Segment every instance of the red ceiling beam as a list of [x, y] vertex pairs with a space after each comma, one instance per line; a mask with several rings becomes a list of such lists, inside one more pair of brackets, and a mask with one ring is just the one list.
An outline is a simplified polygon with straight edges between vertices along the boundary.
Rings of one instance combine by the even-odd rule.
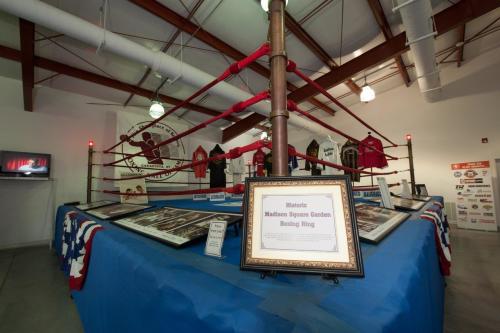
[[[152, 91], [113, 79], [80, 69], [48, 59], [36, 56], [34, 56], [34, 66], [50, 71], [83, 80], [122, 91], [139, 95], [150, 99], [155, 93]], [[21, 51], [0, 45], [0, 57], [2, 57], [14, 61], [21, 62], [23, 56]], [[221, 112], [205, 107], [189, 103], [185, 108], [210, 116], [218, 116]], [[183, 101], [169, 96], [168, 96], [160, 94], [159, 97], [166, 103], [175, 105]], [[234, 116], [225, 117], [226, 120], [233, 122], [237, 122], [241, 119]], [[256, 128], [266, 130], [266, 128], [262, 126], [256, 126]]]
[[[310, 36], [296, 20], [287, 12], [285, 12], [285, 24], [288, 30], [292, 32], [309, 50], [313, 53], [326, 65], [332, 69], [338, 66], [332, 57], [319, 45], [315, 39]], [[353, 81], [350, 79], [345, 82], [345, 83], [352, 92], [359, 95], [362, 89]]]
[[23, 92], [24, 110], [32, 112], [33, 110], [33, 99], [34, 77], [34, 24], [31, 22], [20, 18], [19, 21], [20, 41], [21, 53], [22, 80], [23, 86]]
[[466, 25], [462, 24], [458, 29], [458, 33], [459, 37], [457, 43], [458, 50], [457, 57], [457, 67], [460, 67], [463, 60], [465, 36]]
[[[394, 37], [391, 29], [379, 0], [367, 0], [370, 7], [372, 11], [376, 21], [380, 28], [386, 40], [388, 40]], [[406, 86], [410, 85], [411, 81], [410, 77], [403, 60], [400, 54], [394, 58], [396, 63], [397, 68], [401, 75]]]
[[247, 117], [234, 124], [223, 130], [222, 137], [222, 143], [225, 143], [234, 138], [254, 127], [263, 121], [267, 119], [267, 117], [263, 115], [256, 113], [252, 113]]
[[[373, 67], [399, 55], [408, 50], [406, 43], [406, 34], [403, 32], [339, 67], [315, 80], [318, 84], [327, 89], [329, 89], [343, 82], [347, 79], [362, 71]], [[500, 7], [500, 0], [462, 0], [456, 4], [447, 8], [434, 16], [438, 35], [441, 35], [453, 29], [493, 10]], [[306, 85], [289, 94], [288, 97], [297, 102], [301, 102], [308, 98], [317, 94], [317, 91], [309, 85]]]
[[[230, 45], [205, 30], [157, 1], [153, 0], [128, 0], [131, 2], [154, 15], [164, 20], [175, 27], [195, 36], [199, 40], [210, 46], [216, 50], [235, 60], [240, 60], [246, 57], [246, 55]], [[270, 76], [270, 70], [256, 62], [249, 65], [249, 68], [268, 79]], [[308, 101], [329, 114], [334, 115], [335, 111], [317, 99], [311, 98]], [[293, 91], [298, 88], [291, 83], [287, 83], [287, 88], [289, 91]]]

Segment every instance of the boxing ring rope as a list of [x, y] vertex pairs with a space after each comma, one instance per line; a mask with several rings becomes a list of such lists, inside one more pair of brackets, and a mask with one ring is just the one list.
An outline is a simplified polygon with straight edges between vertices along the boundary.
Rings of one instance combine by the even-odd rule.
[[287, 71], [295, 73], [298, 76], [312, 86], [322, 94], [329, 99], [335, 104], [353, 117], [366, 127], [374, 132], [391, 144], [395, 147], [399, 146], [383, 135], [356, 115], [350, 110], [336, 99], [322, 87], [313, 80], [308, 77], [298, 69], [295, 62], [288, 60]]
[[[232, 113], [241, 112], [250, 106], [257, 103], [270, 97], [269, 91], [266, 90], [242, 102], [237, 103], [233, 105], [227, 110], [219, 115], [211, 118], [187, 130], [169, 138], [151, 147], [136, 153], [132, 154], [120, 159], [105, 164], [105, 166], [112, 166], [118, 163], [140, 155], [143, 155], [169, 143], [176, 141], [181, 138], [197, 131], [216, 121], [226, 117]], [[147, 127], [146, 125], [143, 129]]]
[[[269, 54], [270, 49], [270, 45], [266, 42], [250, 55], [243, 59], [232, 64], [220, 75], [215, 79], [178, 104], [160, 117], [156, 119], [149, 124], [137, 130], [131, 134], [126, 136], [117, 143], [103, 152], [110, 153], [112, 150], [146, 129], [149, 128], [162, 120], [166, 117], [184, 106], [214, 86], [228, 78], [229, 76], [237, 74], [243, 69], [261, 57]], [[229, 114], [224, 115], [228, 116]]]
[[399, 158], [392, 156], [381, 151], [362, 142], [339, 130], [329, 125], [318, 118], [300, 109], [294, 101], [288, 100], [287, 103], [287, 109], [293, 112], [297, 112], [304, 116], [308, 118], [312, 121], [331, 131], [340, 135], [355, 143], [363, 146], [368, 147], [372, 150], [384, 155], [390, 159], [388, 160], [398, 160]]
[[[252, 105], [270, 98], [270, 92], [266, 90], [244, 101], [235, 104], [225, 111], [189, 129], [147, 148], [135, 153], [122, 153], [112, 150], [128, 141], [138, 134], [149, 128], [219, 83], [232, 75], [237, 74], [244, 68], [264, 55], [269, 55], [270, 49], [269, 43], [265, 43], [249, 56], [229, 66], [222, 74], [171, 109], [161, 117], [152, 121], [147, 125], [128, 135], [121, 135], [118, 143], [101, 152], [93, 151], [93, 144], [89, 144], [89, 153], [87, 195], [87, 201], [90, 202], [92, 192], [97, 192], [115, 195], [126, 195], [120, 191], [108, 190], [92, 190], [91, 185], [92, 178], [107, 181], [121, 181], [146, 178], [178, 172], [193, 172], [191, 168], [217, 160], [238, 158], [244, 153], [256, 150], [260, 148], [267, 148], [272, 150], [272, 141], [260, 140], [245, 146], [230, 149], [228, 153], [221, 154], [194, 162], [180, 158], [155, 157], [162, 160], [174, 160], [189, 163], [168, 169], [149, 167], [139, 168], [146, 170], [159, 170], [151, 173], [118, 178], [112, 177], [92, 177], [92, 166], [127, 168], [132, 169], [127, 165], [119, 165], [118, 163], [137, 157], [143, 157], [160, 147], [176, 141], [234, 113], [241, 112]], [[408, 146], [408, 156], [402, 157], [396, 157], [370, 146], [346, 133], [331, 126], [314, 116], [304, 111], [294, 101], [287, 100], [287, 109], [292, 112], [296, 112], [325, 128], [344, 137], [349, 140], [361, 146], [367, 147], [376, 152], [384, 155], [389, 160], [409, 159], [410, 168], [405, 170], [382, 172], [376, 172], [352, 168], [319, 159], [300, 152], [291, 147], [288, 148], [288, 155], [325, 166], [330, 167], [350, 173], [356, 173], [363, 177], [378, 175], [389, 175], [410, 171], [412, 190], [413, 194], [415, 186], [411, 137], [407, 134], [407, 145], [396, 144], [357, 116], [320, 86], [300, 71], [293, 61], [288, 61], [286, 71], [292, 72], [312, 86], [338, 106], [349, 114], [366, 127], [391, 144], [382, 148], [391, 148], [403, 146]], [[148, 192], [150, 196], [200, 194], [221, 192], [232, 193], [243, 193], [244, 185], [236, 183], [233, 187], [172, 191], [158, 191]], [[91, 161], [94, 153], [120, 155], [123, 157], [111, 162], [98, 164]], [[354, 186], [353, 190], [357, 191], [376, 190], [379, 186], [373, 186], [373, 177], [371, 186]], [[187, 185], [193, 184], [202, 185], [201, 181], [197, 183], [181, 182]], [[162, 181], [156, 183], [168, 184], [174, 182]], [[391, 187], [401, 185], [398, 183], [388, 185]], [[147, 179], [148, 183], [155, 181]]]
[[201, 160], [186, 164], [176, 167], [152, 173], [147, 174], [128, 177], [116, 178], [103, 177], [103, 181], [119, 181], [145, 178], [157, 176], [174, 172], [194, 167], [200, 165], [206, 164], [210, 162], [227, 158], [232, 159], [239, 158], [242, 154], [262, 148], [266, 147], [267, 145], [266, 141], [262, 140], [259, 140], [255, 142], [248, 145], [231, 149], [228, 153], [220, 154]]

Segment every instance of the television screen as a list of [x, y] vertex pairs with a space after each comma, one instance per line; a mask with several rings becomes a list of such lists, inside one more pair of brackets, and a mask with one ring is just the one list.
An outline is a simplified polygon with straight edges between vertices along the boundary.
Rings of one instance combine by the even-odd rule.
[[49, 176], [50, 170], [50, 162], [51, 156], [48, 154], [31, 153], [23, 152], [3, 151], [1, 154], [1, 172], [5, 174], [18, 174], [22, 175], [45, 176]]

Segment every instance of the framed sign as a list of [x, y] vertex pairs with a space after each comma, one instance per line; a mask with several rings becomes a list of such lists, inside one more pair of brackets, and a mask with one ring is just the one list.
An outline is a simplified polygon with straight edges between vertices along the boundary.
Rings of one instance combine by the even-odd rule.
[[241, 221], [241, 214], [216, 212], [210, 211], [200, 211], [168, 207], [163, 207], [113, 221], [114, 224], [144, 235], [172, 246], [176, 247], [180, 247], [207, 236], [211, 222], [224, 222], [227, 226]]
[[393, 194], [394, 197], [397, 197], [406, 199], [410, 199], [418, 201], [422, 201], [427, 202], [431, 200], [433, 198], [429, 196], [417, 195], [413, 195], [411, 194], [409, 198], [406, 198], [401, 195], [397, 195]]
[[416, 194], [420, 196], [428, 196], [428, 192], [425, 184], [417, 184], [415, 185], [416, 189]]
[[78, 205], [77, 204], [76, 208], [81, 210], [84, 211], [101, 207], [117, 204], [119, 202], [106, 200], [100, 200], [102, 201], [98, 201], [90, 203]]
[[400, 224], [407, 219], [411, 215], [405, 212], [401, 212], [391, 209], [370, 205], [359, 203], [361, 204], [356, 204], [356, 210], [357, 224], [360, 238], [369, 242], [377, 243], [387, 236], [390, 233]]
[[[421, 209], [426, 203], [425, 201], [420, 200], [408, 199], [395, 196], [391, 196], [391, 201], [393, 205], [397, 208], [405, 210], [410, 210], [417, 211]], [[375, 199], [370, 199], [371, 201], [376, 202], [381, 202], [381, 198], [373, 198]]]
[[244, 211], [244, 223], [242, 241], [242, 253], [240, 267], [247, 270], [280, 271], [359, 276], [364, 276], [363, 265], [359, 243], [351, 184], [348, 176], [326, 176], [322, 177], [287, 177], [247, 178]]
[[137, 212], [144, 210], [152, 206], [129, 204], [120, 203], [118, 204], [92, 209], [85, 212], [100, 219], [104, 219], [104, 220], [116, 218]]

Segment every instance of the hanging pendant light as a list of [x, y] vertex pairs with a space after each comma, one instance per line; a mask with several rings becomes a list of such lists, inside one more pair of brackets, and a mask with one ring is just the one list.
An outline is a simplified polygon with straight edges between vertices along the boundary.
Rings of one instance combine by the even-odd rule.
[[371, 101], [374, 100], [376, 95], [374, 90], [367, 84], [366, 79], [366, 74], [365, 76], [365, 83], [360, 94], [360, 101], [362, 102], [366, 102], [366, 103]]
[[149, 110], [149, 115], [154, 119], [156, 119], [160, 117], [165, 114], [164, 108], [160, 102], [158, 101], [153, 100]]

